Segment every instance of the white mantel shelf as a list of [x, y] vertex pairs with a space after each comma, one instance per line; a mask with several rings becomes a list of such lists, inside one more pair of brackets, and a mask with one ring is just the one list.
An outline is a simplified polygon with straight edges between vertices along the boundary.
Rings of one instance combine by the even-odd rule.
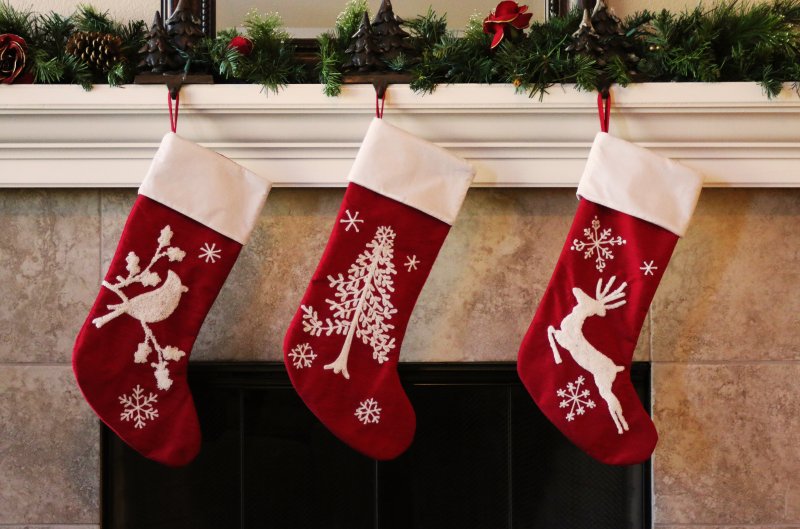
[[[0, 187], [137, 187], [168, 124], [165, 87], [157, 86], [96, 87], [88, 93], [76, 86], [0, 86]], [[598, 125], [595, 94], [577, 92], [572, 86], [553, 87], [542, 101], [519, 94], [509, 85], [455, 85], [439, 87], [435, 93], [421, 96], [402, 85], [389, 87], [384, 119], [467, 158], [478, 170], [475, 185], [502, 187], [575, 187]], [[707, 187], [800, 187], [800, 99], [788, 86], [778, 98], [767, 100], [760, 87], [751, 83], [690, 84], [654, 83], [613, 89], [611, 133], [694, 167], [705, 175]], [[374, 114], [374, 92], [371, 86], [345, 86], [340, 98], [325, 98], [319, 85], [291, 85], [276, 93], [265, 93], [253, 85], [186, 86], [181, 93], [179, 134], [232, 158], [280, 186], [342, 186], [365, 131]]]

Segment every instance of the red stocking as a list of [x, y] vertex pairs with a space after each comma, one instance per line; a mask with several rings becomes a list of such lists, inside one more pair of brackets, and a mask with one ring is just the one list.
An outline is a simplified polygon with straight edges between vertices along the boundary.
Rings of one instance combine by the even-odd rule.
[[186, 380], [187, 362], [200, 327], [252, 229], [269, 190], [269, 184], [226, 158], [170, 133], [161, 144], [131, 212], [99, 294], [77, 338], [73, 355], [73, 367], [80, 389], [95, 412], [120, 438], [145, 456], [162, 463], [176, 466], [191, 462], [200, 448], [200, 432], [192, 398]]
[[439, 148], [377, 119], [372, 123], [353, 166], [348, 187], [327, 247], [284, 340], [285, 363], [293, 384], [308, 407], [338, 437], [357, 450], [375, 459], [390, 459], [402, 453], [411, 443], [415, 429], [415, 414], [401, 386], [396, 369], [403, 337], [413, 308], [443, 242], [459, 210], [474, 173], [468, 164]]
[[701, 177], [689, 169], [637, 146], [604, 133], [598, 133], [577, 192], [581, 198], [575, 218], [547, 289], [519, 351], [518, 369], [521, 379], [541, 410], [572, 442], [598, 460], [613, 464], [632, 464], [647, 460], [655, 447], [657, 434], [630, 381], [630, 367], [635, 346], [647, 311], [679, 237], [684, 234], [694, 210], [702, 185]]

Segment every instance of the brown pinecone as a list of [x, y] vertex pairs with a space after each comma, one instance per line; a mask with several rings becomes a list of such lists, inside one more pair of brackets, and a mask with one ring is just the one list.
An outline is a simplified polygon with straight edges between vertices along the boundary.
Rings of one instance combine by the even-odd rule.
[[79, 32], [72, 33], [66, 45], [66, 52], [82, 60], [88, 64], [90, 69], [101, 72], [108, 72], [117, 63], [122, 60], [121, 48], [122, 42], [119, 37], [109, 34], [97, 32]]

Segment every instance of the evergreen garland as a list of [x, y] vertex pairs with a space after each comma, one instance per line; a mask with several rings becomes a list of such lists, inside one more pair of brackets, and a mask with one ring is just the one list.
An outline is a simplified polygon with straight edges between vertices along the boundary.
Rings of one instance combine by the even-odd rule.
[[[187, 58], [186, 71], [209, 72], [213, 73], [217, 82], [241, 82], [259, 84], [266, 90], [276, 92], [285, 84], [305, 82], [308, 74], [305, 66], [295, 58], [295, 49], [290, 36], [283, 28], [283, 24], [279, 15], [274, 13], [264, 14], [252, 10], [247, 14], [243, 24], [244, 30], [228, 29], [220, 31], [215, 38], [204, 38], [198, 41], [191, 50], [184, 52]], [[229, 45], [235, 37], [244, 37], [252, 43], [252, 50], [247, 56]]]
[[342, 83], [342, 72], [347, 58], [344, 51], [349, 47], [352, 36], [357, 33], [365, 12], [368, 16], [367, 0], [350, 0], [344, 9], [337, 18], [333, 31], [324, 33], [318, 37], [317, 41], [320, 49], [319, 56], [318, 77], [323, 86], [323, 92], [329, 97], [340, 95]]
[[[0, 33], [10, 33], [18, 35], [25, 39], [28, 45], [30, 58], [29, 67], [36, 83], [70, 83], [79, 84], [88, 90], [94, 83], [105, 82], [113, 86], [132, 81], [138, 61], [138, 51], [144, 42], [145, 26], [143, 22], [139, 21], [123, 24], [115, 22], [104, 12], [100, 12], [90, 6], [81, 5], [73, 16], [65, 17], [56, 13], [40, 14], [14, 8], [4, 0], [0, 0]], [[120, 39], [122, 59], [105, 74], [90, 71], [89, 64], [65, 52], [68, 38], [76, 31], [107, 33]]]
[[[413, 91], [431, 92], [441, 83], [513, 83], [519, 90], [541, 98], [553, 84], [574, 83], [582, 90], [595, 90], [613, 83], [624, 85], [633, 82], [695, 82], [750, 81], [759, 83], [769, 97], [777, 95], [785, 82], [800, 81], [800, 0], [776, 0], [755, 4], [740, 0], [725, 0], [717, 5], [703, 6], [678, 13], [642, 11], [622, 20], [619, 29], [592, 41], [589, 49], [574, 37], [583, 16], [579, 10], [542, 22], [534, 22], [517, 40], [506, 39], [490, 51], [491, 36], [483, 33], [481, 16], [473, 17], [461, 35], [447, 29], [445, 18], [432, 10], [402, 23], [402, 28], [411, 35], [407, 51], [384, 58], [385, 70], [411, 73]], [[27, 69], [36, 83], [76, 83], [88, 88], [101, 81], [113, 85], [131, 82], [147, 48], [147, 26], [141, 21], [121, 23], [90, 6], [80, 6], [73, 15], [43, 14], [12, 7], [7, 0], [0, 0], [0, 32], [21, 36], [27, 42]], [[192, 49], [182, 53], [187, 72], [213, 72], [217, 81], [257, 83], [274, 92], [287, 83], [321, 81], [325, 95], [334, 96], [340, 94], [347, 49], [367, 10], [366, 0], [350, 0], [337, 19], [333, 30], [318, 36], [319, 54], [314, 73], [295, 56], [295, 47], [277, 15], [247, 14], [242, 32], [233, 29], [220, 31], [216, 38], [202, 38]], [[121, 41], [121, 59], [107, 72], [93, 71], [84, 61], [65, 52], [67, 42], [75, 32], [94, 32], [112, 35]], [[237, 36], [251, 40], [252, 51], [244, 54], [229, 44]]]

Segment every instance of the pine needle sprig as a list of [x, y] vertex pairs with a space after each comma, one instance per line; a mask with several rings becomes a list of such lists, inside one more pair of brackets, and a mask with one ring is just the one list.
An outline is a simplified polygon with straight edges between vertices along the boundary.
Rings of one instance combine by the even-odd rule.
[[92, 89], [94, 80], [92, 73], [87, 63], [76, 57], [69, 55], [65, 55], [61, 57], [65, 69], [63, 80], [68, 83], [80, 84], [84, 90], [88, 91]]
[[341, 69], [345, 59], [343, 51], [341, 50], [336, 38], [332, 33], [324, 33], [317, 38], [319, 49], [319, 60], [318, 73], [319, 79], [323, 86], [323, 92], [326, 96], [331, 97], [337, 96], [341, 93], [342, 81], [342, 74]]
[[[246, 15], [243, 34], [233, 29], [221, 30], [215, 39], [204, 38], [196, 45], [189, 58], [195, 64], [211, 65], [217, 76], [222, 79], [233, 79], [262, 85], [265, 90], [277, 92], [280, 87], [290, 83], [302, 83], [306, 78], [305, 66], [295, 58], [295, 48], [290, 36], [284, 29], [282, 20], [277, 13], [262, 14], [256, 11], [251, 11]], [[247, 57], [228, 45], [235, 36], [246, 36], [253, 44], [253, 51]]]
[[121, 27], [117, 23], [110, 18], [108, 11], [102, 12], [90, 5], [86, 4], [80, 4], [73, 18], [78, 31], [90, 32], [109, 33], [119, 35]]
[[18, 9], [14, 7], [6, 0], [0, 0], [0, 34], [13, 34], [22, 37], [25, 41], [30, 43], [33, 39], [32, 29], [36, 16], [33, 11], [29, 10]]
[[366, 0], [350, 0], [346, 5], [344, 10], [337, 16], [336, 22], [333, 30], [322, 34], [317, 39], [319, 50], [316, 72], [318, 80], [323, 86], [323, 93], [330, 97], [338, 96], [341, 92], [343, 79], [343, 66], [346, 60], [345, 51], [349, 45], [351, 37], [357, 32], [363, 16], [368, 10]]
[[413, 90], [424, 93], [433, 92], [438, 84], [467, 83], [491, 83], [504, 81], [500, 69], [489, 47], [491, 38], [483, 33], [481, 17], [473, 14], [461, 38], [453, 32], [448, 30], [433, 47], [423, 51], [420, 61], [412, 70], [413, 78], [410, 85]]
[[430, 5], [426, 13], [404, 22], [404, 26], [408, 29], [411, 37], [411, 43], [413, 47], [417, 52], [421, 52], [432, 47], [441, 41], [443, 37], [447, 34], [447, 25], [446, 14], [439, 16]]

